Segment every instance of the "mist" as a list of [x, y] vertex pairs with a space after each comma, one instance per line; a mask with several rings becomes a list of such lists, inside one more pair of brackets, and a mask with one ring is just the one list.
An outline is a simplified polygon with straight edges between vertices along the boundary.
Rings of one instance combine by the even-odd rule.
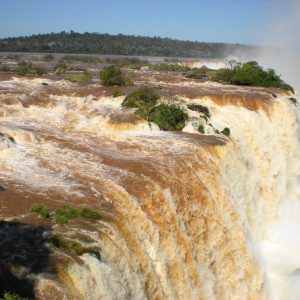
[[296, 0], [292, 0], [290, 1], [274, 1], [272, 4], [271, 19], [265, 31], [262, 31], [261, 42], [260, 44], [265, 46], [257, 58], [260, 64], [267, 68], [272, 68], [282, 75], [282, 79], [294, 87], [294, 88], [299, 94], [300, 90], [300, 61], [299, 57], [300, 45], [300, 37], [299, 33], [300, 23], [300, 2]]
[[296, 93], [300, 93], [300, 59], [299, 55], [300, 51], [300, 36], [299, 32], [300, 24], [300, 1], [296, 0], [288, 0], [284, 1], [274, 0], [270, 4], [270, 9], [269, 14], [265, 16], [268, 20], [265, 27], [257, 30], [253, 33], [258, 42], [256, 43], [261, 46], [259, 51], [248, 53], [243, 52], [235, 53], [235, 56], [242, 61], [256, 60], [265, 68], [271, 68], [281, 75], [281, 78], [293, 87]]

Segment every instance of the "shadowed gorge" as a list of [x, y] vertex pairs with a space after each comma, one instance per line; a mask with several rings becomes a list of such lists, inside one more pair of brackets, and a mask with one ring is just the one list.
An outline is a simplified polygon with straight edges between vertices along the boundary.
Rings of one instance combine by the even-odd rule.
[[[280, 298], [292, 294], [297, 285], [298, 256], [289, 257], [285, 240], [277, 239], [277, 225], [289, 232], [296, 229], [299, 223], [296, 216], [290, 219], [290, 228], [284, 227], [286, 211], [298, 211], [299, 141], [298, 98], [291, 102], [292, 93], [274, 88], [236, 86], [190, 79], [179, 73], [157, 72], [146, 70], [126, 71], [135, 78], [135, 85], [121, 89], [126, 94], [113, 98], [114, 87], [104, 87], [94, 82], [85, 87], [50, 75], [40, 78], [3, 75], [0, 85], [0, 183], [3, 188], [0, 192], [0, 225], [2, 277], [21, 295], [39, 299], [270, 299], [273, 294]], [[148, 85], [176, 98], [188, 116], [182, 131], [161, 131], [156, 124], [145, 121], [135, 113], [135, 108], [122, 108], [122, 102], [130, 92]], [[50, 215], [44, 218], [30, 210], [35, 203], [43, 204]], [[64, 225], [56, 220], [57, 210], [73, 209]], [[279, 251], [283, 260], [290, 260], [285, 269], [278, 265], [277, 256]], [[19, 258], [17, 249], [30, 252], [25, 261]], [[296, 239], [289, 247], [297, 250], [300, 244]], [[7, 288], [1, 280], [1, 293]], [[228, 136], [221, 133], [225, 128], [229, 129]], [[89, 208], [88, 214], [78, 213]], [[204, 132], [199, 133], [199, 124]]]

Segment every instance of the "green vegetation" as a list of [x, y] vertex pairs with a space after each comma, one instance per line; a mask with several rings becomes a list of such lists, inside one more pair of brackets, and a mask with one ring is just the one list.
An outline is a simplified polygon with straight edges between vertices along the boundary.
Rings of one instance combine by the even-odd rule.
[[229, 128], [227, 127], [226, 127], [220, 132], [223, 134], [229, 137], [231, 133]]
[[79, 217], [80, 213], [79, 210], [69, 205], [63, 205], [56, 209], [54, 214], [56, 223], [60, 225], [62, 225], [67, 224], [70, 218], [75, 218]]
[[62, 225], [67, 224], [69, 220], [69, 219], [81, 217], [96, 220], [100, 219], [100, 214], [96, 211], [87, 207], [79, 208], [73, 207], [69, 205], [62, 205], [56, 209], [54, 214], [56, 223]]
[[297, 105], [297, 101], [296, 98], [292, 97], [290, 97], [289, 100], [295, 105]]
[[119, 90], [115, 90], [112, 95], [113, 95], [114, 99], [116, 97], [119, 97], [124, 95], [123, 91]]
[[143, 56], [193, 57], [212, 58], [225, 58], [237, 51], [255, 54], [259, 47], [234, 44], [212, 43], [185, 41], [176, 40], [167, 38], [153, 37], [147, 37], [121, 34], [115, 35], [92, 33], [84, 33], [82, 34], [71, 31], [67, 32], [34, 35], [25, 37], [21, 37], [0, 39], [0, 52], [30, 52], [53, 53], [72, 53], [105, 54]]
[[128, 108], [137, 108], [137, 109], [136, 113], [143, 118], [147, 120], [148, 120], [148, 116], [151, 109], [151, 108], [155, 106], [160, 97], [160, 95], [157, 90], [152, 88], [146, 87], [141, 87], [127, 96], [122, 103], [122, 106]]
[[51, 54], [47, 54], [44, 56], [44, 60], [46, 61], [50, 61], [54, 59], [54, 56]]
[[167, 104], [163, 103], [159, 105], [154, 107], [153, 107], [149, 113], [149, 116], [148, 120], [153, 122], [157, 124], [161, 130], [167, 131], [182, 130], [185, 125], [185, 121], [189, 118], [187, 114], [183, 109], [176, 105], [172, 104]]
[[15, 143], [15, 139], [11, 136], [8, 136], [8, 139], [13, 143]]
[[41, 76], [45, 74], [46, 74], [46, 72], [43, 68], [34, 66], [30, 63], [26, 62], [23, 62], [19, 63], [17, 68], [15, 71], [17, 74], [23, 76], [28, 75], [32, 75]]
[[195, 68], [193, 69], [191, 74], [188, 77], [196, 79], [202, 79], [206, 78], [213, 72], [215, 71], [213, 70], [211, 70], [205, 66], [200, 67], [202, 68]]
[[187, 113], [183, 109], [178, 106], [174, 104], [168, 104], [162, 103], [158, 105], [157, 104], [160, 97], [160, 93], [156, 89], [147, 87], [142, 87], [128, 95], [123, 101], [122, 106], [128, 108], [137, 108], [136, 113], [143, 118], [150, 122], [153, 122], [157, 124], [161, 130], [181, 130], [185, 126], [185, 122], [188, 118]]
[[178, 72], [184, 72], [192, 70], [188, 67], [177, 64], [167, 64], [163, 63], [165, 64], [153, 64], [149, 66], [150, 69], [156, 71], [161, 71]]
[[114, 65], [112, 65], [105, 68], [99, 72], [99, 76], [102, 81], [104, 86], [127, 86], [132, 85], [132, 83], [130, 79], [124, 76], [120, 68]]
[[138, 108], [142, 106], [149, 106], [151, 107], [155, 105], [160, 97], [160, 95], [157, 91], [156, 89], [147, 87], [141, 87], [127, 96], [124, 100], [122, 104], [123, 107], [130, 108]]
[[198, 69], [193, 70], [193, 73], [189, 75], [189, 77], [197, 79], [205, 78], [209, 80], [224, 83], [239, 85], [251, 86], [270, 87], [279, 88], [294, 92], [293, 88], [287, 84], [277, 75], [273, 69], [269, 69], [265, 70], [254, 61], [251, 61], [246, 63], [238, 63], [232, 64], [232, 68], [225, 68], [217, 70], [212, 70], [205, 67]]
[[7, 138], [10, 142], [15, 143], [15, 139], [11, 136], [6, 134], [3, 134], [1, 131], [0, 133], [0, 137], [3, 138]]
[[195, 104], [191, 103], [193, 104], [188, 104], [187, 107], [189, 110], [196, 111], [202, 113], [209, 118], [210, 118], [210, 113], [207, 107], [203, 106], [199, 104]]
[[17, 293], [5, 292], [3, 294], [3, 299], [6, 300], [29, 300], [28, 298], [24, 298], [20, 296]]
[[98, 252], [96, 249], [83, 246], [79, 241], [74, 240], [66, 239], [58, 235], [56, 235], [49, 239], [49, 245], [54, 248], [60, 249], [70, 253], [70, 254], [79, 256], [84, 254], [87, 253], [93, 253]]
[[100, 214], [98, 212], [87, 207], [85, 207], [81, 209], [80, 214], [81, 216], [86, 218], [91, 219], [97, 220], [100, 219]]
[[61, 60], [55, 65], [53, 70], [55, 74], [60, 75], [65, 74], [67, 72], [68, 68], [68, 67], [64, 61], [62, 60]]
[[60, 225], [64, 225], [68, 223], [68, 219], [67, 217], [63, 215], [55, 214], [55, 222]]
[[[55, 209], [54, 214], [54, 219], [56, 223], [60, 225], [64, 225], [68, 223], [69, 219], [71, 219], [81, 217], [90, 219], [95, 220], [100, 220], [100, 213], [88, 207], [83, 207], [79, 208], [72, 206], [68, 204], [64, 204]], [[44, 218], [50, 218], [50, 213], [48, 209], [45, 205], [38, 203], [34, 203], [31, 208], [30, 211], [39, 215]]]
[[77, 74], [70, 76], [72, 77], [66, 78], [70, 81], [75, 83], [86, 84], [90, 82], [92, 77], [91, 73], [86, 69], [87, 70], [84, 70], [83, 74]]
[[30, 211], [39, 215], [44, 218], [49, 218], [50, 216], [49, 210], [48, 209], [45, 205], [37, 203], [34, 203], [31, 208]]
[[201, 123], [198, 128], [198, 132], [202, 134], [206, 133], [205, 132], [205, 131], [204, 127]]
[[99, 57], [91, 56], [87, 56], [71, 55], [67, 55], [63, 57], [62, 60], [72, 62], [79, 62], [93, 64], [97, 64], [102, 63], [101, 59], [97, 58]]

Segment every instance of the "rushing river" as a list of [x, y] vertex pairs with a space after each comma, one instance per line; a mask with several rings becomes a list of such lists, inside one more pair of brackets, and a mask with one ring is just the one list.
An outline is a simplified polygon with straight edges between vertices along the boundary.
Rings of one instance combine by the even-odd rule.
[[[8, 79], [0, 83], [0, 132], [4, 133], [0, 138], [0, 217], [7, 223], [1, 225], [2, 245], [1, 263], [10, 276], [26, 279], [33, 286], [37, 299], [296, 299], [300, 298], [300, 238], [299, 232], [300, 212], [298, 178], [300, 174], [299, 161], [299, 138], [298, 107], [291, 102], [284, 93], [272, 98], [270, 91], [261, 89], [223, 87], [217, 84], [185, 83], [165, 83], [161, 80], [159, 84], [179, 94], [185, 102], [201, 103], [210, 109], [212, 125], [219, 130], [229, 126], [231, 137], [216, 134], [199, 135], [190, 121], [182, 133], [163, 132], [137, 117], [132, 111], [120, 108], [123, 97], [113, 98], [108, 95], [95, 93], [96, 88], [83, 93], [68, 82], [36, 79]], [[31, 205], [36, 202], [43, 203], [52, 211], [64, 202], [77, 207], [88, 206], [100, 212], [100, 221], [93, 221], [74, 219], [64, 226], [55, 225], [52, 220], [41, 220], [29, 212]], [[57, 234], [78, 240], [85, 245], [92, 246], [99, 255], [88, 253], [75, 257], [47, 245], [47, 235]], [[20, 243], [25, 234], [39, 236], [44, 251], [37, 252], [38, 245], [24, 242], [24, 252]], [[15, 236], [10, 249], [7, 245], [10, 236]], [[19, 225], [13, 230], [16, 217]], [[198, 117], [191, 112], [190, 118]]]

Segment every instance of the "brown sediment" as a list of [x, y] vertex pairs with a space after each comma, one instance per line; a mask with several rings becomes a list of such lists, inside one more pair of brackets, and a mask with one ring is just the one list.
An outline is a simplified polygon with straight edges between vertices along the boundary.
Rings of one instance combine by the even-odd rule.
[[[87, 299], [97, 299], [105, 292], [107, 297], [119, 293], [115, 286], [109, 286], [98, 292], [106, 277], [119, 282], [127, 298], [141, 298], [144, 294], [150, 299], [226, 299], [233, 295], [233, 299], [263, 299], [266, 294], [262, 273], [248, 241], [248, 231], [251, 225], [246, 224], [223, 177], [232, 173], [226, 164], [232, 157], [238, 162], [242, 161], [240, 150], [234, 139], [218, 135], [203, 135], [185, 132], [164, 132], [149, 129], [147, 123], [130, 110], [121, 109], [121, 100], [109, 97], [114, 89], [95, 85], [81, 86], [50, 79], [47, 86], [31, 79], [13, 80], [1, 78], [15, 84], [15, 88], [0, 88], [0, 129], [14, 136], [16, 143], [0, 149], [0, 185], [5, 188], [0, 193], [0, 218], [50, 228], [51, 232], [75, 239], [101, 250], [101, 260], [90, 255], [76, 257], [59, 249], [50, 249], [51, 261], [47, 262], [55, 270], [48, 288], [36, 282], [42, 296], [61, 299], [65, 295], [73, 300], [74, 288], [78, 289], [78, 299], [86, 299], [84, 294], [92, 290], [96, 295]], [[270, 93], [281, 91], [271, 89], [214, 85], [183, 79], [182, 75], [159, 74], [141, 71], [138, 85], [124, 89], [128, 92], [142, 85], [160, 86], [171, 94], [185, 97], [185, 101], [210, 101], [221, 111], [223, 106], [244, 107], [248, 114], [267, 119], [274, 107]], [[100, 220], [89, 220], [82, 218], [70, 219], [66, 226], [55, 225], [53, 211], [62, 204], [68, 204], [78, 208], [87, 206], [100, 212]], [[46, 204], [52, 214], [50, 219], [43, 219], [29, 212], [31, 205], [36, 202]], [[79, 268], [80, 272], [74, 267], [67, 271], [61, 270], [69, 261]], [[94, 285], [81, 276], [82, 272], [89, 275]], [[100, 275], [94, 279], [93, 267], [97, 269]], [[261, 201], [270, 201], [264, 194]], [[232, 130], [239, 130], [240, 124]], [[142, 124], [146, 130], [139, 129]]]

